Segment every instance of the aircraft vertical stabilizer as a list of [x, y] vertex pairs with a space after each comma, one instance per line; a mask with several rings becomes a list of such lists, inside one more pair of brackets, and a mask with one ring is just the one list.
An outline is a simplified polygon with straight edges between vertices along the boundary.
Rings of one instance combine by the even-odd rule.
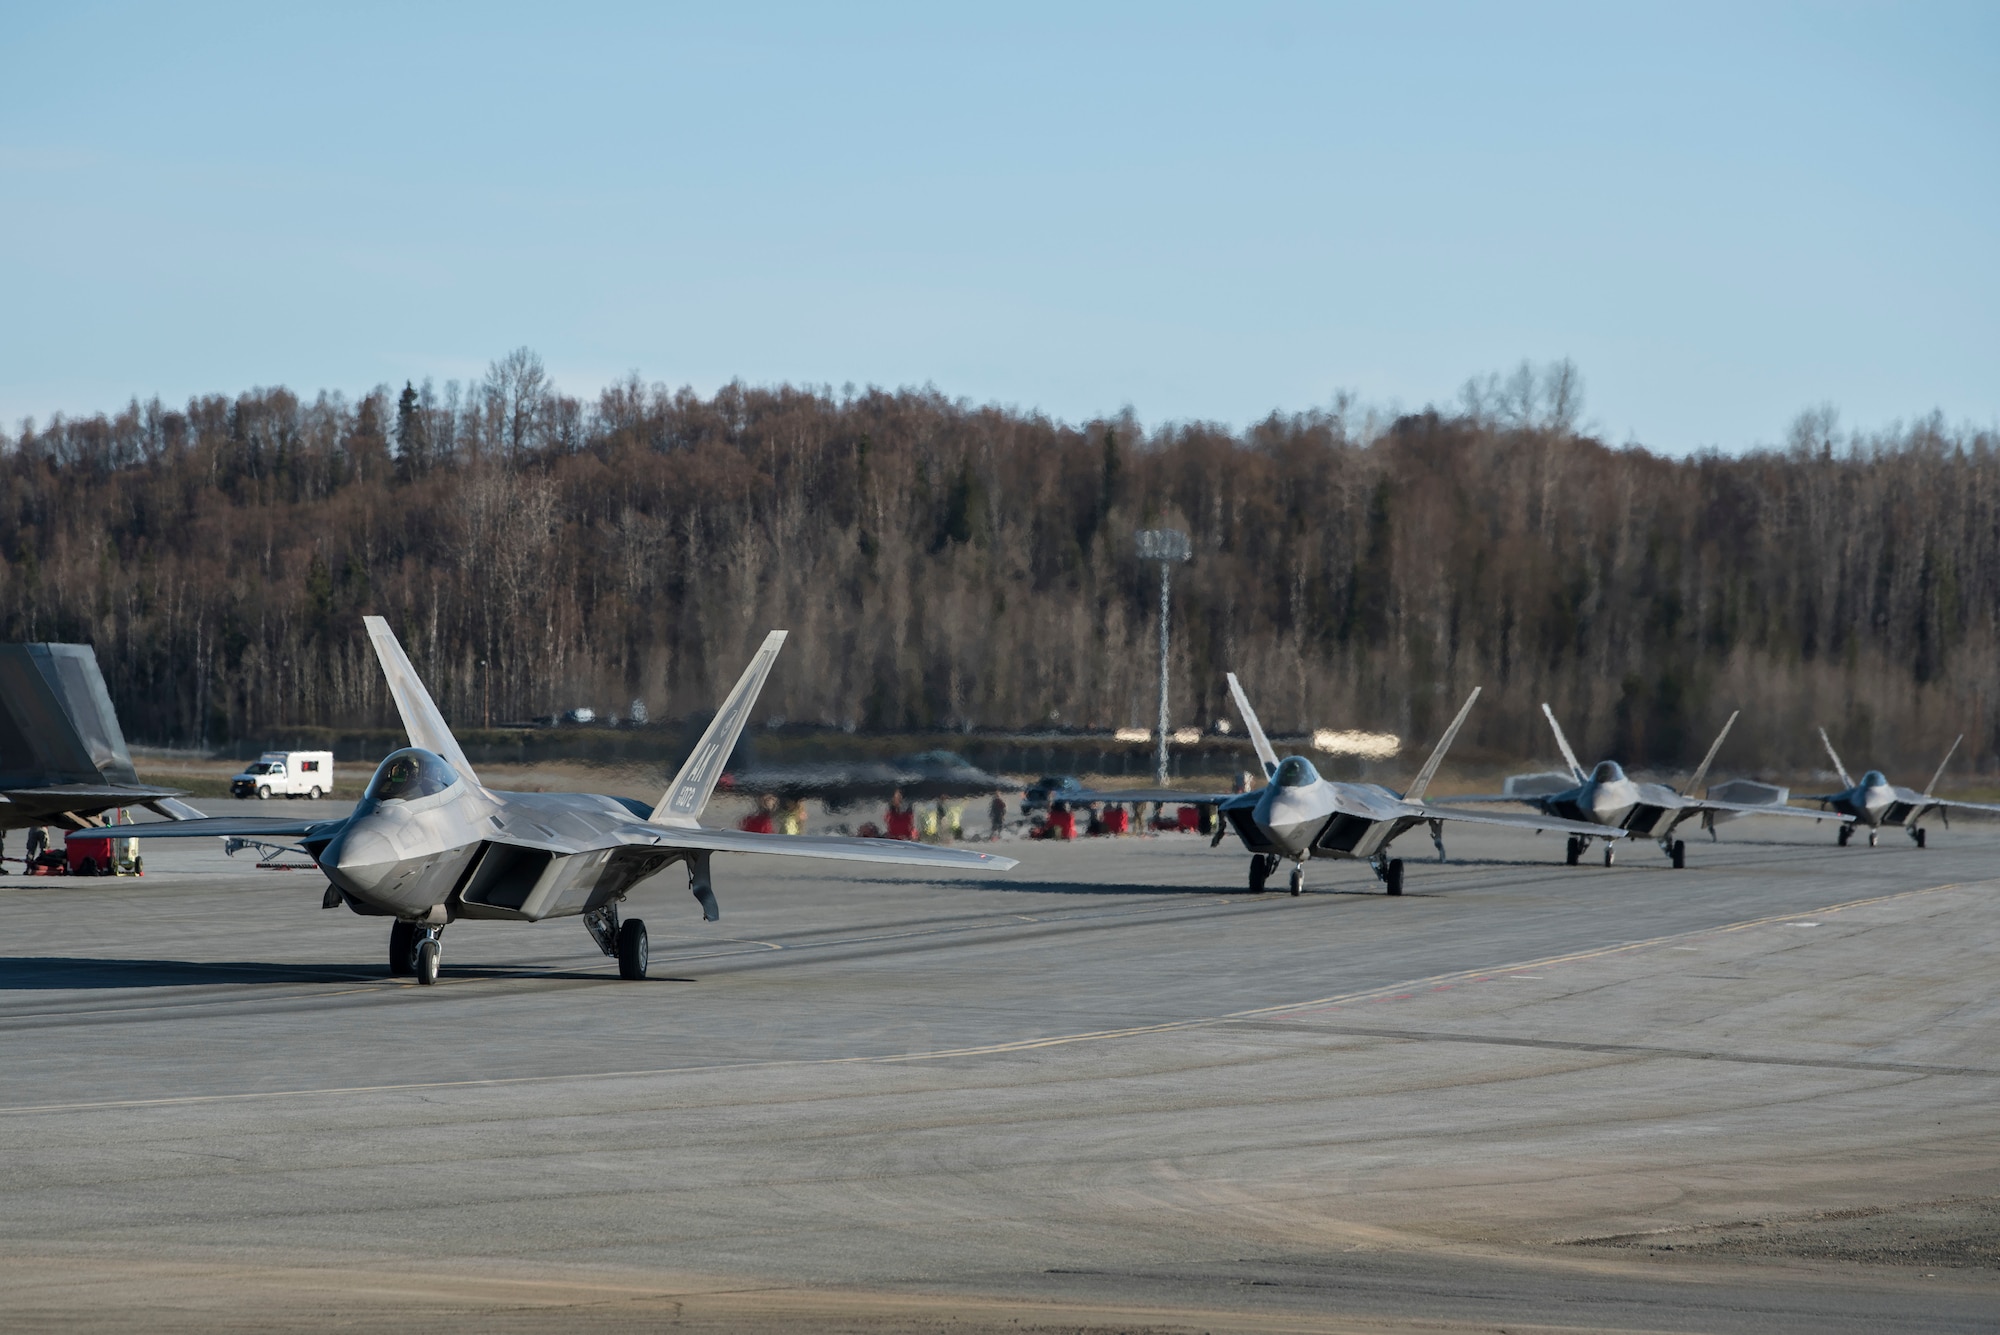
[[25, 787], [46, 784], [106, 783], [135, 785], [139, 782], [91, 645], [35, 643], [0, 645], [0, 787]]
[[718, 711], [713, 720], [652, 813], [652, 822], [692, 825], [706, 806], [788, 633], [783, 630], [771, 632]]
[[1962, 732], [1956, 739], [1933, 775], [1923, 792], [1923, 796], [1927, 798], [1931, 797], [1936, 786], [1950, 760], [1963, 740]]
[[382, 666], [388, 686], [403, 722], [411, 745], [433, 752], [454, 767], [462, 777], [477, 783], [476, 777], [463, 751], [384, 618], [366, 615], [363, 620]]
[[1545, 702], [1541, 708], [1551, 727], [1562, 755], [1568, 765], [1575, 780], [1580, 783], [1586, 779], [1586, 773], [1580, 764], [1557, 721], [1549, 704]]
[[1683, 795], [1693, 795], [1700, 786], [1740, 712], [1733, 711], [1702, 761], [1682, 791]]
[[1853, 788], [1854, 784], [1831, 743], [1825, 729], [1821, 726], [1819, 733], [1823, 744], [1832, 762], [1836, 773], [1844, 788]]
[[1234, 700], [1243, 719], [1266, 779], [1276, 772], [1278, 759], [1234, 673], [1227, 673], [1227, 680]]
[[1480, 694], [1481, 688], [1475, 687], [1457, 715], [1441, 737], [1429, 758], [1405, 795], [1405, 800], [1415, 802], [1422, 799], [1445, 755], [1468, 716]]

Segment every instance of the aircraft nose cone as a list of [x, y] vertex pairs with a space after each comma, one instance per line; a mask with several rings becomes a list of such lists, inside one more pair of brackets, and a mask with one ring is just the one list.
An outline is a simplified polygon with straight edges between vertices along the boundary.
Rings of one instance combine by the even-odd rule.
[[320, 868], [336, 885], [350, 893], [365, 898], [382, 883], [398, 861], [397, 851], [389, 839], [379, 832], [363, 829], [346, 831], [324, 850], [319, 861]]

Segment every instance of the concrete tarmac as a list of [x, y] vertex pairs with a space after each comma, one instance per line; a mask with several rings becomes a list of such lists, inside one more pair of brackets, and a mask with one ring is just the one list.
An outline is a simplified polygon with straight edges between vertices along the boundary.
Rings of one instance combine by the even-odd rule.
[[1557, 837], [1453, 831], [1448, 864], [1407, 835], [1408, 892], [1389, 900], [1363, 865], [1313, 863], [1306, 896], [1246, 893], [1242, 853], [1185, 836], [1003, 846], [1023, 864], [1007, 875], [949, 881], [788, 859], [718, 858], [722, 922], [705, 925], [680, 876], [663, 877], [626, 905], [651, 930], [652, 978], [625, 984], [576, 922], [452, 925], [435, 989], [386, 976], [387, 922], [322, 909], [316, 872], [261, 872], [209, 845], [148, 844], [144, 879], [6, 879], [0, 893], [0, 1329], [98, 1329], [1307, 1330], [1990, 1331], [2000, 1326], [2000, 1030], [1994, 827], [1935, 828], [1927, 851], [1892, 833], [1874, 850], [1742, 822], [1692, 842], [1681, 873], [1649, 845], [1622, 847], [1619, 867], [1563, 867]]

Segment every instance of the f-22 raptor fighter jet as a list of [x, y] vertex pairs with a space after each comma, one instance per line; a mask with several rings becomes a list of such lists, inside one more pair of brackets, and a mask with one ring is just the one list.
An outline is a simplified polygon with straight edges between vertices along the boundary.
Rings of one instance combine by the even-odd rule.
[[121, 836], [231, 836], [260, 841], [292, 836], [329, 879], [322, 906], [391, 918], [389, 971], [430, 984], [438, 979], [442, 927], [458, 918], [524, 921], [579, 915], [603, 953], [617, 959], [622, 978], [639, 979], [647, 974], [648, 944], [643, 921], [619, 918], [618, 905], [637, 885], [677, 864], [687, 865], [690, 888], [710, 922], [720, 918], [709, 862], [716, 852], [760, 853], [983, 871], [1010, 869], [1013, 859], [977, 852], [874, 839], [791, 836], [703, 828], [697, 822], [786, 636], [779, 630], [769, 636], [656, 806], [598, 794], [498, 792], [482, 784], [384, 619], [364, 619], [411, 744], [385, 758], [349, 817], [317, 822], [222, 817], [121, 827]]
[[1547, 703], [1542, 708], [1575, 784], [1553, 793], [1453, 797], [1452, 802], [1514, 802], [1594, 827], [1568, 840], [1566, 864], [1577, 865], [1594, 838], [1605, 839], [1604, 866], [1614, 865], [1615, 850], [1610, 829], [1656, 840], [1676, 870], [1685, 867], [1686, 845], [1676, 832], [1685, 821], [1698, 817], [1708, 822], [1719, 816], [1772, 815], [1818, 820], [1837, 818], [1780, 804], [1734, 802], [1692, 795], [1701, 784], [1740, 712], [1732, 713], [1683, 791], [1630, 779], [1616, 761], [1603, 760], [1586, 774]]
[[1303, 893], [1306, 861], [1313, 858], [1367, 860], [1391, 897], [1403, 893], [1404, 861], [1389, 856], [1389, 845], [1400, 835], [1418, 824], [1428, 824], [1435, 848], [1443, 859], [1442, 825], [1445, 820], [1572, 833], [1590, 828], [1567, 819], [1477, 813], [1422, 800], [1438, 768], [1481, 692], [1475, 687], [1404, 795], [1379, 785], [1325, 780], [1305, 756], [1278, 757], [1233, 672], [1226, 679], [1268, 782], [1263, 788], [1243, 794], [1193, 794], [1170, 790], [1077, 793], [1065, 800], [1122, 802], [1167, 801], [1217, 804], [1225, 823], [1218, 824], [1212, 847], [1231, 829], [1250, 853], [1249, 890], [1260, 893], [1283, 860], [1291, 860], [1290, 893]]
[[1955, 809], [2000, 814], [2000, 806], [1946, 800], [1933, 797], [1933, 790], [1964, 737], [1961, 733], [1921, 794], [1889, 783], [1880, 770], [1868, 770], [1857, 784], [1849, 776], [1823, 728], [1820, 736], [1844, 788], [1841, 792], [1803, 797], [1799, 800], [1818, 802], [1849, 819], [1841, 825], [1837, 842], [1847, 847], [1857, 823], [1868, 826], [1867, 845], [1876, 846], [1880, 826], [1901, 825], [1918, 848], [1926, 847], [1927, 835], [1920, 821], [1934, 810], [1948, 823], [1949, 811]]

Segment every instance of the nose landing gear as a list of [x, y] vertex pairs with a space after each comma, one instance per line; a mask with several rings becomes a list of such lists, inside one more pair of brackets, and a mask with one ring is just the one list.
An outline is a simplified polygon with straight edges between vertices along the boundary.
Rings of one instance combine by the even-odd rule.
[[1292, 896], [1296, 897], [1302, 895], [1304, 887], [1304, 862], [1295, 862], [1290, 879], [1290, 891]]
[[1615, 861], [1616, 848], [1614, 843], [1607, 841], [1604, 848], [1603, 865], [1608, 868], [1614, 865]]
[[1878, 831], [1871, 829], [1868, 835], [1868, 846], [1872, 848], [1877, 846], [1878, 842]]
[[436, 982], [441, 962], [441, 927], [399, 920], [391, 927], [389, 970], [391, 976], [415, 976], [420, 984], [432, 986]]

